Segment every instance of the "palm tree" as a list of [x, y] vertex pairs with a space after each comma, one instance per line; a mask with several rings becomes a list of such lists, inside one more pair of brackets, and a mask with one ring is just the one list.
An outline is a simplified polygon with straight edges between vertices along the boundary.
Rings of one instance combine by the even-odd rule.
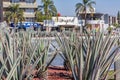
[[38, 10], [37, 10], [35, 14], [35, 20], [38, 22], [43, 22], [44, 18], [44, 16], [42, 12]]
[[56, 16], [57, 14], [57, 10], [55, 6], [53, 1], [51, 0], [41, 0], [43, 4], [42, 6], [46, 19], [50, 19], [52, 15], [53, 16]]
[[83, 2], [81, 3], [77, 3], [76, 6], [76, 10], [75, 11], [77, 16], [79, 16], [80, 13], [84, 13], [85, 25], [83, 26], [86, 26], [86, 22], [87, 10], [89, 10], [91, 12], [95, 11], [94, 10], [93, 6], [91, 5], [96, 4], [94, 1], [88, 0], [83, 0]]
[[3, 20], [3, 0], [0, 0], [0, 22], [4, 21]]
[[18, 3], [17, 5], [14, 4], [10, 5], [8, 10], [10, 10], [5, 13], [5, 17], [8, 23], [11, 22], [15, 23], [15, 26], [18, 22], [22, 22], [24, 19], [23, 14], [23, 10], [20, 9]]

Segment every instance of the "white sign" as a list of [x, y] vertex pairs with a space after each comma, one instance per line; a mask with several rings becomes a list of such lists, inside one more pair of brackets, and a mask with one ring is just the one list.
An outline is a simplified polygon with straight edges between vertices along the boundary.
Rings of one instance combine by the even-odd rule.
[[78, 23], [78, 18], [76, 17], [52, 17], [52, 19], [55, 23], [54, 24], [55, 26], [64, 25], [74, 25], [76, 26], [80, 23]]

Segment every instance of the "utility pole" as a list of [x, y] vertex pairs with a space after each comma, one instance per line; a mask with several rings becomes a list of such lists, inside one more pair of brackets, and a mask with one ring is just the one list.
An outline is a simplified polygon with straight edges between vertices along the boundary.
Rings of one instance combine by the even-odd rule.
[[0, 22], [3, 22], [3, 0], [0, 0]]

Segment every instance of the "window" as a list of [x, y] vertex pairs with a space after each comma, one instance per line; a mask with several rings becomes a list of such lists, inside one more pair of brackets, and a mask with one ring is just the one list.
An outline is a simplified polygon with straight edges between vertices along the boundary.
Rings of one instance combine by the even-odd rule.
[[34, 20], [34, 18], [26, 18], [25, 21], [28, 22], [33, 22]]
[[16, 3], [20, 2], [20, 0], [10, 0], [11, 3]]
[[34, 3], [34, 0], [26, 0], [26, 3]]
[[32, 13], [34, 13], [34, 9], [25, 9], [25, 12]]

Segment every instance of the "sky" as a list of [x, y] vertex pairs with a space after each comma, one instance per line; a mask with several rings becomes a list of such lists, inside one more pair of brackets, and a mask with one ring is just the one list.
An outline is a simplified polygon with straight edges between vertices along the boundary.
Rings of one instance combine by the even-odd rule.
[[[92, 0], [96, 2], [96, 6], [95, 4], [94, 6], [96, 10], [96, 12], [98, 12], [108, 14], [114, 16], [116, 16], [118, 12], [119, 10], [120, 12], [120, 0]], [[62, 15], [60, 16], [75, 16], [75, 7], [76, 3], [79, 3], [80, 2], [81, 4], [82, 0], [53, 0], [58, 12]], [[40, 1], [42, 0], [37, 0], [37, 3], [40, 4], [41, 4]]]

